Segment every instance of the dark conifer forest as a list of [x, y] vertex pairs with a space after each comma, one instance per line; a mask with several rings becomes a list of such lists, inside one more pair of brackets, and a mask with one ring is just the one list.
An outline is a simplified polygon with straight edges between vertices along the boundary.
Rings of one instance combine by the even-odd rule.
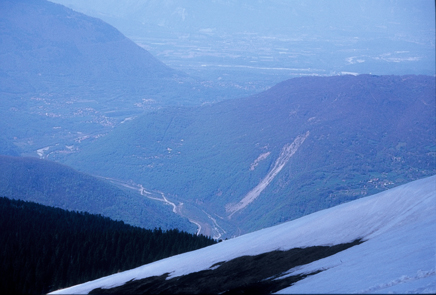
[[140, 266], [163, 258], [204, 247], [216, 243], [213, 239], [203, 236], [198, 236], [177, 230], [163, 231], [159, 229], [150, 230], [128, 225], [121, 221], [115, 221], [103, 216], [80, 212], [67, 211], [62, 209], [40, 205], [36, 203], [0, 197], [0, 240], [2, 244], [0, 255], [0, 293], [5, 294], [41, 294]]

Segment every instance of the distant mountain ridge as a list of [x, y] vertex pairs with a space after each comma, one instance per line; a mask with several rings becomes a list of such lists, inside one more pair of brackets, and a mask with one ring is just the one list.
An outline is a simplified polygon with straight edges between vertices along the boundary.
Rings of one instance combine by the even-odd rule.
[[[192, 108], [166, 108], [125, 123], [109, 135], [89, 143], [78, 152], [67, 157], [53, 154], [53, 158], [84, 171], [140, 183], [144, 188], [162, 191], [175, 203], [183, 203], [179, 209], [192, 219], [203, 222], [202, 230], [217, 236], [239, 234], [299, 217], [315, 211], [371, 194], [436, 173], [435, 166], [435, 78], [427, 76], [346, 76], [296, 78], [285, 81], [265, 92], [246, 98], [230, 100], [215, 104]], [[254, 201], [230, 217], [227, 209], [239, 202], [269, 174], [274, 176]], [[307, 137], [277, 174], [271, 172], [283, 149], [307, 133]]]
[[378, 75], [435, 74], [435, 10], [434, 1], [423, 0], [407, 1], [388, 1], [360, 0], [358, 4], [351, 1], [309, 0], [264, 0], [260, 1], [244, 0], [179, 0], [175, 1], [131, 0], [118, 1], [104, 0], [52, 0], [89, 15], [100, 18], [113, 25], [126, 35], [172, 67], [192, 74], [208, 77], [212, 80], [219, 79], [219, 83], [227, 82], [256, 90], [245, 95], [263, 91], [281, 81], [298, 76], [317, 75], [330, 75], [342, 73], [374, 74]]
[[221, 100], [226, 94], [220, 90], [208, 87], [184, 73], [170, 68], [126, 37], [113, 27], [98, 19], [74, 11], [61, 5], [43, 0], [5, 0], [0, 2], [0, 93], [2, 97], [2, 104], [0, 108], [0, 127], [3, 139], [17, 144], [25, 155], [35, 155], [36, 150], [52, 145], [70, 146], [77, 138], [100, 136], [110, 131], [116, 125], [145, 111], [167, 105], [199, 104], [205, 101]]
[[[372, 0], [362, 0], [358, 5], [346, 2], [334, 2], [322, 0], [297, 0], [292, 2], [277, 0], [260, 1], [240, 0], [217, 0], [211, 1], [191, 0], [165, 1], [141, 0], [126, 0], [122, 3], [110, 0], [53, 0], [53, 2], [62, 4], [80, 11], [109, 20], [134, 34], [147, 29], [153, 35], [153, 31], [167, 34], [176, 32], [186, 34], [200, 32], [205, 35], [218, 33], [245, 32], [262, 34], [266, 35], [271, 32], [278, 33], [294, 32], [302, 28], [312, 33], [320, 30], [324, 33], [342, 28], [349, 30], [363, 29], [373, 34], [392, 33], [394, 27], [405, 26], [399, 20], [408, 16], [416, 18], [415, 26], [432, 24], [430, 14], [422, 15], [422, 10], [432, 6], [424, 1], [420, 1], [414, 5], [410, 3], [394, 3], [390, 5]], [[377, 29], [377, 25], [385, 27]], [[419, 16], [426, 16], [419, 20]], [[346, 16], [342, 11], [347, 11]]]
[[[127, 76], [132, 78], [137, 74], [138, 81], [153, 78], [170, 78], [174, 76], [183, 74], [169, 68], [128, 39], [117, 30], [98, 19], [89, 17], [58, 4], [42, 0], [26, 1], [12, 1], [6, 0], [1, 3], [0, 16], [2, 27], [2, 33], [3, 45], [0, 51], [2, 71], [12, 78], [26, 74], [29, 84], [37, 91], [49, 90], [55, 78], [71, 87], [81, 87], [93, 85], [96, 87], [107, 86], [118, 80], [121, 86]], [[135, 55], [133, 59], [128, 55]]]

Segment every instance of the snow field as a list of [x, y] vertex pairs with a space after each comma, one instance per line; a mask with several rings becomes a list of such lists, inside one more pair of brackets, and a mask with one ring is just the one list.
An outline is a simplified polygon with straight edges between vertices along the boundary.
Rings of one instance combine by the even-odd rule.
[[292, 221], [251, 233], [201, 249], [168, 258], [133, 269], [69, 288], [53, 292], [53, 294], [83, 294], [100, 287], [107, 288], [119, 286], [132, 279], [138, 279], [170, 273], [170, 278], [210, 268], [213, 264], [245, 255], [254, 255], [280, 249], [287, 250], [291, 248], [324, 245], [331, 245], [350, 242], [358, 238], [363, 238], [366, 242], [331, 256], [291, 270], [292, 275], [322, 269], [327, 269], [316, 275], [310, 276], [283, 290], [278, 293], [356, 293], [417, 292], [425, 290], [436, 290], [435, 262], [436, 230], [436, 175], [397, 187], [384, 192], [314, 213]]

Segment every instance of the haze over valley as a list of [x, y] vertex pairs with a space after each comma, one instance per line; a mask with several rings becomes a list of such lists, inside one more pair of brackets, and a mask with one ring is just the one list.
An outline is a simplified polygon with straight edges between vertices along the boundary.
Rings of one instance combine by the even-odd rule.
[[435, 58], [433, 53], [435, 45], [434, 34], [435, 21], [433, 1], [375, 1], [371, 0], [349, 1], [324, 1], [320, 0], [284, 1], [272, 0], [268, 1], [230, 0], [204, 2], [200, 0], [158, 1], [114, 1], [57, 0], [52, 2], [60, 3], [83, 13], [100, 18], [119, 29], [123, 33], [169, 66], [226, 88], [230, 91], [242, 90], [246, 95], [264, 90], [283, 80], [301, 76], [314, 75], [329, 76], [343, 73], [383, 75], [388, 74], [419, 74], [434, 75]]
[[[68, 210], [88, 212], [124, 222], [130, 226], [155, 230], [158, 234], [176, 229], [210, 243], [266, 233], [270, 227], [300, 220], [319, 212], [339, 212], [346, 204], [363, 204], [358, 199], [386, 196], [393, 200], [397, 191], [406, 200], [408, 195], [427, 200], [435, 197], [436, 188], [431, 186], [436, 170], [435, 1], [318, 0], [298, 1], [270, 0], [168, 0], [164, 1], [146, 0], [2, 0], [0, 6], [0, 196]], [[364, 234], [327, 245], [312, 243], [306, 245], [322, 252], [314, 261], [366, 242]], [[92, 278], [87, 276], [67, 279], [56, 277], [56, 283], [38, 284], [43, 292]], [[180, 244], [164, 249], [167, 256], [194, 249]], [[59, 265], [61, 269], [87, 258], [79, 257]], [[408, 208], [395, 210], [407, 224]], [[4, 200], [4, 204], [27, 210], [27, 206]], [[380, 214], [390, 214], [388, 203], [383, 203]], [[429, 224], [425, 209], [420, 217], [424, 226]], [[390, 235], [406, 235], [410, 231], [401, 229]], [[161, 277], [152, 283], [161, 288]], [[425, 273], [434, 276], [434, 270], [425, 269]], [[420, 185], [425, 186], [425, 196], [421, 195]], [[287, 242], [276, 246], [290, 249]], [[412, 290], [428, 290], [421, 285]], [[286, 279], [282, 289], [292, 283]], [[14, 268], [9, 260], [4, 267]], [[431, 232], [427, 227], [418, 232]], [[35, 265], [45, 264], [35, 259]]]

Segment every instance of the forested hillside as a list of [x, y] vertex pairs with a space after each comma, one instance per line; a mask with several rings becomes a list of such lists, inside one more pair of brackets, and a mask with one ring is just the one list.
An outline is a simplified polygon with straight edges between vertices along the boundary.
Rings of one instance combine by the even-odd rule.
[[80, 212], [73, 212], [20, 200], [12, 200], [5, 197], [0, 197], [0, 239], [2, 246], [0, 253], [0, 293], [5, 294], [40, 294], [66, 287], [129, 269], [170, 256], [204, 247], [215, 243], [213, 239], [203, 236], [198, 236], [174, 229], [166, 231], [159, 229], [149, 230], [128, 225], [120, 221], [114, 221], [106, 217]]
[[160, 202], [146, 198], [137, 191], [116, 186], [106, 180], [94, 177], [88, 174], [81, 173], [69, 167], [54, 162], [28, 157], [16, 157], [0, 155], [0, 196], [7, 196], [13, 199], [19, 199], [36, 202], [45, 205], [57, 207], [68, 210], [83, 211], [95, 214], [100, 214], [116, 220], [122, 220], [129, 224], [146, 228], [160, 227], [165, 230], [175, 228], [193, 233], [196, 228], [188, 219], [182, 218], [173, 213], [170, 206], [165, 206]]
[[[123, 179], [131, 179], [147, 188], [163, 191], [170, 200], [183, 202], [185, 212], [191, 210], [193, 220], [210, 220], [208, 213], [223, 228], [222, 232], [238, 234], [269, 226], [345, 202], [376, 193], [410, 181], [435, 174], [435, 78], [430, 76], [401, 76], [347, 75], [343, 76], [294, 78], [280, 83], [269, 90], [250, 97], [229, 100], [215, 104], [192, 108], [182, 107], [165, 108], [145, 115], [124, 124], [107, 136], [85, 145], [80, 152], [65, 156], [59, 153], [59, 160], [82, 171]], [[231, 210], [254, 192], [261, 192], [247, 206], [236, 212]], [[297, 139], [305, 137], [304, 143], [294, 146], [293, 153], [286, 156], [288, 150]]]

